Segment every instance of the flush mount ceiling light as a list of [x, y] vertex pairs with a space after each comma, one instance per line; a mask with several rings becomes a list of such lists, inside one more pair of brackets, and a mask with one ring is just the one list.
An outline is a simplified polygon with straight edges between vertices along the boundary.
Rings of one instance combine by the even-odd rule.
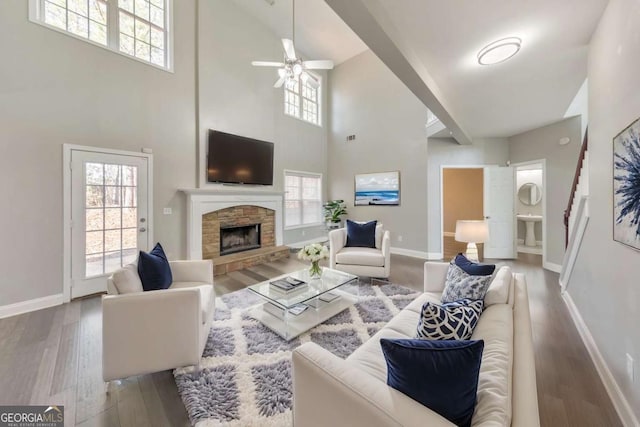
[[491, 65], [503, 62], [512, 57], [520, 50], [522, 41], [519, 37], [508, 37], [491, 43], [480, 50], [477, 57], [479, 65]]

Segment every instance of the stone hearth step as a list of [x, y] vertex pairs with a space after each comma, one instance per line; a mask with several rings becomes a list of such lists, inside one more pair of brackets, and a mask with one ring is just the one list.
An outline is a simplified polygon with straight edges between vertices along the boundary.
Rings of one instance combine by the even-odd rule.
[[289, 257], [290, 253], [290, 248], [286, 246], [276, 246], [274, 247], [266, 247], [236, 253], [219, 257], [213, 259], [214, 271], [214, 276], [216, 276], [243, 269], [253, 266], [270, 262]]

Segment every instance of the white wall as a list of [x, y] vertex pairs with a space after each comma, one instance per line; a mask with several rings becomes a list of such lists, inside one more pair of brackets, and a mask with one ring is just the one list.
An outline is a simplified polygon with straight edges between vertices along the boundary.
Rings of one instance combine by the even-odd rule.
[[[527, 183], [535, 183], [541, 190], [543, 198], [545, 190], [543, 183], [543, 176], [542, 169], [530, 169], [522, 170], [516, 169], [516, 214], [520, 214], [543, 215], [543, 204], [541, 199], [539, 203], [533, 206], [522, 203], [518, 196], [518, 192], [521, 186]], [[526, 224], [522, 221], [517, 221], [517, 238], [524, 240], [526, 233]], [[535, 236], [537, 241], [542, 241], [542, 223], [537, 221], [534, 225]]]
[[[558, 265], [562, 264], [565, 246], [565, 235], [563, 219], [563, 214], [568, 202], [581, 144], [581, 117], [577, 116], [546, 126], [529, 131], [509, 138], [509, 157], [512, 163], [518, 163], [535, 160], [546, 159], [546, 174], [547, 186], [544, 190], [547, 197], [546, 202], [545, 225], [547, 229], [547, 262]], [[560, 146], [558, 142], [563, 136], [571, 139], [569, 144]]]
[[[613, 213], [612, 174], [612, 139], [640, 115], [640, 99], [637, 95], [638, 77], [640, 73], [640, 28], [637, 24], [640, 20], [640, 4], [634, 0], [611, 0], [592, 39], [589, 56], [589, 147], [590, 219], [568, 290], [622, 392], [635, 412], [636, 417], [640, 419], [640, 333], [638, 329], [640, 322], [640, 289], [636, 267], [640, 259], [640, 252], [612, 240]], [[635, 382], [631, 382], [626, 375], [626, 352], [635, 359]]]
[[428, 174], [427, 181], [428, 185], [420, 190], [424, 192], [428, 198], [428, 210], [427, 214], [428, 228], [428, 247], [427, 252], [434, 255], [442, 253], [441, 206], [441, 166], [489, 165], [505, 165], [508, 159], [508, 143], [506, 138], [482, 139], [474, 139], [473, 145], [460, 145], [451, 139], [428, 138]]
[[[62, 293], [62, 222], [62, 144], [67, 143], [113, 148], [139, 152], [143, 146], [154, 150], [154, 195], [155, 239], [162, 241], [170, 257], [177, 257], [185, 253], [184, 204], [175, 189], [195, 186], [196, 139], [194, 90], [195, 86], [194, 11], [193, 2], [175, 2], [175, 73], [166, 72], [29, 22], [27, 1], [1, 1], [0, 6], [0, 48], [4, 58], [0, 67], [0, 170], [2, 174], [0, 196], [4, 202], [0, 215], [2, 227], [0, 254], [0, 306], [41, 297]], [[173, 216], [160, 214], [164, 206], [173, 207]]]
[[[199, 66], [196, 70], [196, 2], [175, 0], [174, 5], [175, 73], [168, 73], [28, 21], [27, 1], [0, 1], [0, 48], [4, 56], [0, 72], [0, 166], [2, 173], [0, 195], [6, 203], [0, 214], [2, 227], [0, 255], [0, 306], [62, 293], [62, 144], [67, 143], [136, 151], [146, 146], [154, 151], [154, 238], [162, 242], [170, 258], [179, 259], [186, 255], [185, 198], [177, 189], [198, 187], [198, 153], [209, 127], [275, 142], [275, 189], [282, 189], [284, 168], [326, 173], [326, 103], [323, 116], [325, 127], [320, 128], [283, 115], [282, 90], [274, 90], [275, 71], [255, 68], [250, 65], [252, 59], [279, 59], [282, 55], [279, 38], [228, 0], [209, 0], [200, 2]], [[325, 231], [321, 226], [302, 236], [302, 230], [287, 231], [284, 242], [305, 240]], [[172, 207], [173, 215], [162, 215], [163, 207]]]
[[[224, 0], [209, 0], [199, 2], [199, 105], [201, 182], [205, 187], [217, 188], [221, 185], [207, 184], [205, 174], [206, 167], [207, 133], [209, 128], [267, 141], [274, 143], [274, 189], [283, 191], [283, 169], [323, 173], [325, 190], [327, 185], [327, 89], [329, 80], [326, 72], [319, 72], [323, 82], [322, 101], [322, 126], [318, 126], [284, 115], [284, 90], [272, 87], [278, 77], [276, 69], [250, 66], [251, 60], [280, 60], [283, 54], [281, 40], [274, 35], [271, 30], [232, 1]], [[284, 236], [285, 244], [311, 239], [327, 232], [322, 226], [304, 229], [286, 230]]]
[[[358, 220], [379, 220], [391, 231], [393, 247], [425, 252], [427, 237], [427, 140], [424, 128], [427, 116], [427, 109], [381, 61], [369, 50], [337, 66], [331, 74], [329, 161], [328, 165], [330, 180], [329, 196], [333, 199], [344, 199], [348, 209], [348, 218]], [[354, 206], [354, 176], [359, 173], [380, 172], [399, 170], [401, 177], [401, 206]], [[356, 140], [347, 142], [346, 136], [356, 134]]]

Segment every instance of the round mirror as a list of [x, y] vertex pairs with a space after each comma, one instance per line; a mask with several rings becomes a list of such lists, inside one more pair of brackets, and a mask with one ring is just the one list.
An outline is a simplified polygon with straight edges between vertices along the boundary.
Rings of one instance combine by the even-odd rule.
[[526, 205], [531, 206], [537, 205], [541, 200], [542, 194], [541, 188], [537, 184], [533, 183], [525, 183], [519, 188], [518, 193], [518, 197], [521, 202]]

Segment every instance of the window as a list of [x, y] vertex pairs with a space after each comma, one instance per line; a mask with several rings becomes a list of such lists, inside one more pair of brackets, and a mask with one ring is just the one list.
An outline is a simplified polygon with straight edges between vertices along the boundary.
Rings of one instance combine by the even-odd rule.
[[322, 175], [313, 173], [289, 171], [285, 171], [285, 226], [288, 228], [322, 224]]
[[35, 22], [91, 42], [111, 50], [167, 70], [171, 69], [169, 45], [170, 41], [169, 16], [171, 0], [30, 0], [30, 19]]
[[319, 108], [320, 104], [320, 86], [314, 88], [308, 81], [296, 80], [294, 84], [284, 86], [284, 108], [285, 114], [295, 117], [316, 125], [321, 125], [320, 118], [320, 112]]

